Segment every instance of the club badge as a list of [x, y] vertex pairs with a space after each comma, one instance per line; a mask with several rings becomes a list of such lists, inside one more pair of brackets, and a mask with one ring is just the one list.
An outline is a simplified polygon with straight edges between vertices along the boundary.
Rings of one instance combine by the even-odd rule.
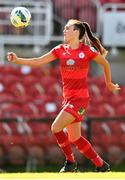
[[86, 55], [82, 52], [79, 53], [79, 58], [83, 59], [85, 56]]

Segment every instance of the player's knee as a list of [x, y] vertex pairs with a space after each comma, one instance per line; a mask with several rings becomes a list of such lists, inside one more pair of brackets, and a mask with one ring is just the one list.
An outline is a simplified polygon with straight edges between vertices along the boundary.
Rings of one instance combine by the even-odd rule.
[[52, 124], [51, 126], [51, 130], [53, 134], [61, 131], [62, 129], [55, 124]]
[[72, 143], [75, 141], [75, 140], [71, 138], [68, 138], [71, 144]]

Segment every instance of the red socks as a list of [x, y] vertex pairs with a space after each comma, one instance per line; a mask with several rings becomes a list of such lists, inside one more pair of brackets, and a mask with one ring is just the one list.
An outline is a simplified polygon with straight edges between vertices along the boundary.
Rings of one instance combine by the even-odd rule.
[[[82, 154], [89, 159], [96, 165], [94, 166], [101, 167], [103, 164], [103, 160], [101, 158], [95, 151], [91, 145], [85, 138], [81, 136], [80, 138], [73, 143]], [[56, 137], [58, 144], [64, 153], [66, 157], [66, 159], [72, 162], [75, 162], [75, 159], [73, 153], [71, 149], [71, 146], [67, 136], [66, 135], [63, 131], [61, 131], [57, 133], [54, 133], [55, 138]]]
[[84, 154], [84, 157], [85, 155], [88, 159], [92, 159], [91, 160], [95, 165], [95, 166], [99, 167], [103, 165], [103, 160], [101, 158], [95, 151], [92, 147], [90, 143], [83, 137], [81, 136], [79, 139], [74, 142], [74, 143], [79, 151], [83, 154]]
[[54, 133], [55, 138], [56, 137], [58, 144], [64, 153], [66, 157], [66, 159], [72, 162], [75, 162], [75, 159], [73, 153], [71, 149], [71, 146], [67, 136], [66, 135], [63, 131], [61, 131], [57, 133]]

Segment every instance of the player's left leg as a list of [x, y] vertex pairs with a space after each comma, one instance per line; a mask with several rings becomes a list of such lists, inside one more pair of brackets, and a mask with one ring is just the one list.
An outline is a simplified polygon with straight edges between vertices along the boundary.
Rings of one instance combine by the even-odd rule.
[[73, 143], [77, 148], [84, 156], [92, 161], [96, 167], [96, 171], [100, 171], [102, 172], [111, 170], [110, 169], [110, 168], [109, 164], [104, 161], [97, 153], [93, 148], [89, 141], [82, 136], [81, 135], [81, 122], [76, 122], [78, 123], [74, 123], [67, 126], [67, 130], [69, 139], [69, 141]]

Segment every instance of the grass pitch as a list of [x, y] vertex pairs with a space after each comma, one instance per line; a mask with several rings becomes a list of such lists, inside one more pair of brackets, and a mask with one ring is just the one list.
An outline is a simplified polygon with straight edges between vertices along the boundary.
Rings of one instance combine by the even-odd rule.
[[98, 173], [90, 173], [92, 172], [84, 173], [50, 173], [46, 172], [48, 173], [6, 173], [0, 174], [0, 180], [31, 180], [54, 180], [58, 179], [63, 180], [94, 180], [116, 180], [114, 179], [121, 180], [125, 179], [125, 172], [114, 172]]

